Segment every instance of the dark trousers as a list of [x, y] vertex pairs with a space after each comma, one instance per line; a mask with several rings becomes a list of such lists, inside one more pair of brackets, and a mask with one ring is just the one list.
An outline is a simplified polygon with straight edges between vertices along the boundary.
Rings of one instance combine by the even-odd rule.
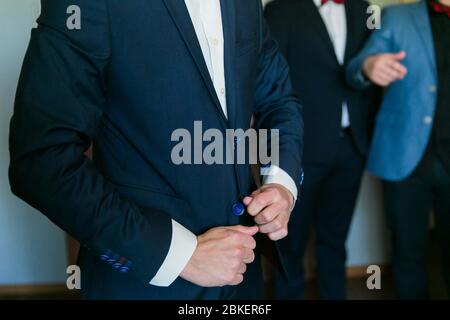
[[288, 283], [279, 273], [275, 272], [275, 299], [304, 299], [304, 279], [303, 260], [306, 247], [312, 231], [316, 234], [315, 248], [320, 295], [321, 299], [344, 299], [346, 295], [346, 250], [345, 245], [359, 188], [364, 165], [364, 158], [356, 148], [349, 132], [343, 132], [332, 161], [327, 163], [304, 163], [305, 178], [303, 186], [289, 225], [289, 236], [279, 243], [289, 249], [289, 262], [296, 267], [291, 269], [296, 270]]
[[445, 281], [450, 297], [450, 174], [441, 161], [432, 151], [428, 150], [422, 161], [411, 176], [401, 182], [384, 182], [384, 192], [386, 212], [393, 239], [393, 262], [396, 290], [400, 299], [428, 299], [426, 264], [426, 248], [429, 224], [430, 210], [434, 208], [437, 236], [441, 249]]

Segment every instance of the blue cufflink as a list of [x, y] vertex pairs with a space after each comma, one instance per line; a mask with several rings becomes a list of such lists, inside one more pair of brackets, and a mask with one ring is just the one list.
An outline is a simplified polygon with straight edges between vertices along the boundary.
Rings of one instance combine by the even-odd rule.
[[232, 207], [232, 214], [235, 216], [240, 216], [244, 214], [245, 210], [245, 208], [243, 204], [241, 203], [235, 203]]

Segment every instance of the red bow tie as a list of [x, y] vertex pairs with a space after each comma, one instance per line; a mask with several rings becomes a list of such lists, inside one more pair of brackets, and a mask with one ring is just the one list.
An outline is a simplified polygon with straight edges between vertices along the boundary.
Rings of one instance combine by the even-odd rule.
[[436, 1], [431, 0], [429, 1], [430, 7], [430, 9], [434, 12], [439, 13], [443, 13], [447, 15], [450, 19], [450, 6], [447, 6]]
[[321, 6], [322, 6], [329, 2], [330, 1], [331, 1], [337, 4], [344, 4], [345, 2], [345, 0], [321, 0]]

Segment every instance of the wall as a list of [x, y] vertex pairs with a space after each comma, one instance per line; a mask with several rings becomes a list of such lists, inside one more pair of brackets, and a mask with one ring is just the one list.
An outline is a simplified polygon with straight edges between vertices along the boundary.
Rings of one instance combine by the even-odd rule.
[[0, 7], [0, 164], [0, 285], [21, 284], [48, 284], [65, 282], [66, 259], [65, 234], [54, 226], [41, 214], [31, 208], [11, 194], [7, 177], [7, 170], [9, 161], [8, 146], [8, 140], [9, 120], [12, 114], [14, 94], [23, 57], [29, 38], [30, 30], [38, 10], [38, 0], [0, 0]]

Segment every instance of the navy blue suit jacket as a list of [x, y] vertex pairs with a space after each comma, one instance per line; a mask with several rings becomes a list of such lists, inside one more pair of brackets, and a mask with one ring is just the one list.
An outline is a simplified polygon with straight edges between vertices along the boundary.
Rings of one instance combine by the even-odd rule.
[[[20, 79], [10, 131], [10, 182], [14, 193], [42, 212], [51, 220], [80, 241], [82, 247], [79, 260], [82, 271], [82, 289], [85, 297], [90, 298], [211, 299], [229, 297], [222, 288], [200, 288], [179, 278], [168, 288], [150, 287], [149, 282], [157, 272], [167, 254], [171, 240], [171, 218], [198, 235], [211, 227], [249, 223], [231, 214], [231, 206], [255, 189], [249, 165], [174, 165], [171, 160], [171, 134], [177, 127], [192, 130], [194, 121], [203, 120], [203, 129], [216, 128], [224, 132], [228, 128], [248, 129], [254, 115], [256, 128], [280, 128], [280, 167], [298, 182], [300, 175], [303, 125], [300, 106], [292, 91], [286, 63], [265, 27], [260, 0], [222, 0], [224, 26], [228, 119], [224, 116], [210, 78], [187, 8], [182, 0], [42, 0], [42, 13], [38, 21], [39, 27], [33, 30]], [[69, 30], [66, 25], [68, 5], [79, 5], [81, 14], [81, 30]], [[130, 272], [116, 272], [100, 258], [105, 254], [121, 259], [121, 263], [130, 268]], [[93, 162], [84, 153], [92, 142], [94, 146]]]

